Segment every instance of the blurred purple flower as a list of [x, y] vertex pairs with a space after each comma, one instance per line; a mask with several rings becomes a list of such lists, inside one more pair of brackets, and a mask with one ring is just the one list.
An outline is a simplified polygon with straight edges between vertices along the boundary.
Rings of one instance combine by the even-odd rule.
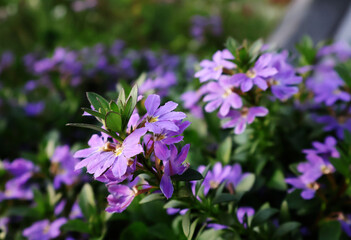
[[60, 234], [60, 227], [68, 221], [64, 218], [60, 218], [50, 223], [50, 221], [46, 219], [41, 221], [36, 222], [28, 228], [24, 229], [23, 234], [23, 236], [27, 237], [30, 240], [47, 240], [55, 238], [59, 236]]
[[36, 116], [40, 115], [43, 111], [45, 107], [45, 103], [42, 101], [38, 102], [27, 103], [24, 107], [24, 109], [27, 115], [30, 116]]
[[209, 102], [205, 107], [206, 112], [212, 112], [220, 107], [219, 114], [222, 116], [226, 116], [231, 108], [237, 109], [242, 107], [242, 102], [241, 98], [238, 94], [234, 92], [234, 88], [238, 86], [231, 77], [227, 76], [221, 76], [218, 82], [211, 82], [207, 84], [207, 94], [202, 101]]
[[323, 156], [328, 158], [329, 157], [338, 158], [341, 156], [340, 155], [336, 148], [337, 142], [335, 138], [331, 136], [326, 137], [326, 138], [324, 143], [318, 142], [316, 141], [312, 142], [314, 149], [306, 149], [302, 151], [306, 154], [320, 154]]
[[74, 158], [70, 151], [70, 149], [68, 145], [63, 145], [65, 146], [59, 146], [56, 148], [54, 153], [50, 161], [54, 164], [52, 165], [52, 169], [55, 175], [54, 182], [54, 188], [57, 189], [63, 184], [70, 185], [74, 183], [77, 179], [79, 172], [75, 171], [74, 168], [78, 161], [76, 158]]
[[244, 107], [241, 111], [231, 110], [226, 116], [221, 118], [230, 118], [230, 120], [223, 124], [221, 128], [234, 128], [234, 133], [236, 134], [240, 134], [244, 132], [246, 128], [247, 124], [252, 124], [255, 119], [255, 117], [262, 117], [267, 115], [269, 110], [263, 107], [254, 107], [248, 108]]
[[188, 164], [184, 164], [185, 159], [187, 158], [188, 152], [190, 148], [190, 145], [188, 144], [184, 146], [179, 154], [177, 149], [174, 144], [170, 145], [170, 155], [168, 159], [164, 161], [163, 160], [164, 168], [164, 173], [161, 179], [160, 186], [162, 192], [166, 197], [167, 199], [171, 197], [173, 193], [173, 185], [170, 177], [176, 175], [180, 175], [184, 173], [184, 172], [189, 166]]
[[245, 217], [249, 218], [250, 217], [254, 215], [255, 214], [255, 210], [253, 208], [249, 207], [239, 207], [237, 210], [237, 216], [238, 220], [242, 225], [243, 223], [245, 228], [247, 227], [246, 223], [244, 223]]
[[242, 73], [235, 74], [234, 73], [233, 78], [236, 83], [240, 84], [242, 92], [246, 92], [250, 90], [251, 90], [254, 84], [258, 86], [260, 89], [265, 90], [268, 88], [267, 79], [272, 77], [276, 74], [278, 73], [277, 69], [273, 67], [270, 67], [272, 56], [272, 54], [268, 53], [261, 55], [255, 64], [255, 66], [247, 71], [246, 74]]
[[200, 82], [204, 82], [212, 79], [214, 80], [218, 80], [222, 74], [224, 68], [229, 70], [234, 68], [237, 66], [232, 62], [226, 60], [233, 60], [234, 58], [230, 51], [226, 49], [222, 50], [224, 51], [217, 51], [213, 56], [212, 61], [208, 60], [203, 60], [200, 64], [201, 68], [203, 69], [195, 73], [195, 77], [200, 79]]

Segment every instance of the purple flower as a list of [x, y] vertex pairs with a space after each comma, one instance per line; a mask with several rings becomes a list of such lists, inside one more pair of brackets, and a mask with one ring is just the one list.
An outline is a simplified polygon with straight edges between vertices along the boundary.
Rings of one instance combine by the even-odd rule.
[[230, 166], [226, 166], [222, 167], [222, 163], [218, 162], [213, 166], [213, 170], [208, 172], [203, 182], [204, 188], [204, 195], [207, 195], [210, 189], [214, 189], [218, 188], [220, 184], [227, 180], [228, 177], [231, 172], [231, 168]]
[[343, 139], [344, 137], [344, 131], [346, 130], [350, 132], [351, 132], [351, 118], [348, 118], [344, 116], [341, 116], [338, 118], [337, 119], [332, 116], [324, 115], [326, 116], [313, 116], [313, 119], [318, 123], [324, 124], [324, 131], [336, 131], [336, 134], [339, 139]]
[[28, 182], [34, 173], [38, 171], [38, 167], [37, 167], [31, 162], [27, 160], [23, 159], [17, 159], [10, 163], [4, 160], [4, 169], [10, 172], [14, 177], [6, 182], [5, 187], [5, 191], [0, 193], [0, 202], [7, 199], [16, 199], [31, 200], [33, 197], [33, 193]]
[[188, 168], [188, 164], [183, 164], [187, 156], [190, 146], [189, 144], [188, 144], [184, 146], [179, 154], [177, 149], [173, 144], [171, 145], [170, 146], [170, 155], [168, 159], [164, 161], [163, 160], [164, 168], [164, 173], [161, 179], [160, 188], [162, 192], [166, 197], [167, 199], [171, 197], [173, 193], [173, 185], [170, 177], [175, 175], [179, 175], [183, 174], [186, 169]]
[[13, 176], [18, 177], [19, 177], [30, 172], [35, 172], [39, 170], [39, 168], [33, 164], [34, 163], [30, 161], [22, 158], [18, 158], [11, 162], [5, 161], [3, 163], [4, 169], [10, 172]]
[[207, 84], [207, 90], [208, 94], [204, 97], [204, 101], [209, 103], [205, 107], [206, 112], [211, 112], [220, 107], [219, 112], [221, 116], [226, 116], [231, 108], [237, 109], [242, 107], [242, 101], [239, 95], [234, 92], [234, 88], [238, 86], [233, 80], [233, 79], [228, 76], [221, 76], [218, 82], [211, 82]]
[[167, 102], [164, 106], [159, 107], [160, 105], [160, 96], [153, 94], [149, 95], [145, 102], [145, 106], [147, 113], [144, 118], [145, 122], [145, 127], [150, 131], [154, 133], [159, 134], [164, 130], [174, 131], [178, 131], [179, 128], [173, 121], [185, 119], [186, 115], [182, 112], [173, 112], [173, 110], [179, 105], [171, 101]]
[[146, 79], [140, 87], [139, 90], [140, 94], [144, 94], [149, 91], [157, 91], [160, 95], [165, 96], [167, 95], [169, 90], [171, 86], [173, 86], [177, 83], [177, 79], [175, 73], [170, 71], [167, 71], [153, 79], [151, 78]]
[[244, 107], [241, 111], [231, 110], [225, 118], [232, 118], [221, 127], [226, 128], [235, 128], [234, 131], [235, 134], [240, 134], [244, 132], [246, 128], [247, 124], [251, 124], [254, 121], [255, 117], [262, 117], [267, 115], [269, 110], [263, 107], [254, 107], [248, 108]]
[[36, 102], [34, 103], [27, 103], [25, 107], [24, 106], [25, 111], [28, 116], [36, 116], [42, 113], [45, 107], [45, 106], [44, 102]]
[[228, 226], [216, 223], [210, 223], [206, 225], [208, 226], [206, 227], [211, 228], [215, 230], [220, 230], [227, 229], [228, 227]]
[[342, 229], [348, 237], [351, 237], [351, 214], [348, 214], [346, 217], [343, 213], [339, 220]]
[[302, 151], [306, 154], [321, 154], [326, 157], [340, 158], [340, 155], [335, 146], [336, 146], [337, 142], [335, 138], [331, 136], [327, 136], [325, 140], [325, 143], [317, 142], [318, 141], [312, 142], [314, 149], [306, 149]]
[[281, 100], [282, 101], [286, 100], [299, 91], [298, 87], [294, 85], [302, 82], [302, 77], [296, 76], [294, 72], [292, 71], [290, 72], [279, 73], [275, 75], [275, 76], [268, 80], [269, 85], [271, 86], [271, 90], [274, 96]]
[[79, 172], [75, 171], [74, 167], [77, 163], [77, 159], [73, 157], [73, 156], [70, 151], [70, 149], [68, 145], [63, 145], [65, 146], [60, 146], [56, 148], [54, 153], [51, 159], [52, 165], [52, 166], [51, 170], [54, 172], [55, 176], [54, 181], [54, 185], [55, 189], [57, 189], [63, 184], [70, 185], [74, 183], [77, 179]]
[[184, 102], [183, 103], [184, 108], [188, 109], [195, 117], [201, 118], [203, 117], [202, 110], [202, 109], [198, 104], [199, 101], [206, 92], [207, 94], [208, 90], [207, 85], [202, 85], [198, 90], [194, 91], [188, 91], [181, 95], [180, 99]]
[[179, 142], [183, 140], [184, 136], [176, 136], [182, 134], [185, 129], [191, 124], [190, 122], [186, 121], [182, 123], [180, 121], [176, 122], [176, 123], [179, 128], [179, 130], [178, 131], [174, 131], [164, 130], [160, 133], [151, 135], [152, 134], [145, 135], [144, 140], [145, 144], [146, 142], [149, 149], [153, 143], [154, 147], [155, 156], [162, 160], [167, 160], [169, 157], [170, 152], [169, 151], [167, 145], [174, 144]]
[[93, 174], [95, 178], [99, 177], [106, 171], [111, 168], [112, 172], [115, 177], [120, 178], [126, 173], [130, 158], [131, 158], [143, 152], [143, 149], [139, 142], [141, 137], [146, 133], [146, 128], [141, 128], [137, 129], [127, 137], [125, 139], [122, 143], [113, 143], [104, 141], [104, 140], [96, 135], [93, 135], [89, 142], [90, 148], [84, 149], [79, 151], [75, 153], [74, 158], [86, 158], [78, 163], [75, 168], [76, 170], [87, 166], [87, 172]]
[[190, 209], [186, 209], [172, 208], [167, 208], [167, 210], [166, 210], [168, 215], [173, 215], [179, 213], [181, 215], [185, 215], [185, 213]]
[[320, 187], [320, 185], [319, 184], [315, 182], [316, 178], [315, 180], [307, 178], [308, 177], [302, 178], [299, 177], [295, 178], [287, 178], [286, 177], [285, 182], [292, 185], [294, 187], [288, 191], [289, 193], [295, 190], [296, 189], [300, 189], [302, 190], [301, 195], [302, 198], [308, 200], [313, 198], [315, 194], [315, 193]]
[[255, 214], [255, 210], [253, 208], [249, 207], [239, 207], [237, 211], [237, 216], [238, 220], [242, 225], [243, 223], [245, 228], [247, 227], [245, 222], [244, 224], [245, 217], [249, 218], [250, 217], [254, 215]]
[[308, 161], [309, 162], [300, 163], [297, 168], [299, 172], [303, 173], [299, 178], [303, 180], [305, 182], [314, 182], [324, 174], [329, 174], [335, 172], [335, 169], [327, 159], [323, 159], [323, 158], [315, 154], [308, 154], [306, 157]]
[[351, 58], [351, 47], [348, 43], [344, 42], [336, 42], [331, 45], [323, 47], [319, 50], [317, 56], [321, 57], [322, 56], [330, 55], [331, 54], [335, 54], [341, 61], [345, 61]]
[[137, 193], [137, 189], [133, 187], [132, 190], [130, 187], [123, 185], [110, 185], [109, 187], [108, 185], [108, 190], [110, 193], [110, 195], [108, 195], [107, 200], [109, 205], [106, 209], [106, 211], [111, 213], [116, 212], [120, 213], [124, 211], [131, 203], [134, 199]]
[[60, 234], [60, 227], [68, 221], [64, 218], [60, 218], [50, 223], [50, 221], [46, 219], [41, 221], [36, 222], [31, 226], [23, 230], [23, 236], [27, 237], [30, 240], [47, 240], [55, 238], [59, 236]]
[[268, 86], [266, 79], [272, 77], [279, 72], [274, 67], [270, 67], [272, 56], [273, 55], [268, 53], [261, 56], [260, 57], [255, 64], [255, 66], [247, 71], [246, 74], [242, 73], [240, 73], [233, 75], [233, 78], [236, 83], [240, 84], [242, 92], [246, 92], [250, 90], [251, 90], [254, 84], [256, 85], [263, 90], [267, 90]]
[[247, 173], [242, 174], [242, 169], [240, 165], [240, 164], [237, 163], [232, 166], [232, 167], [229, 174], [228, 174], [226, 178], [227, 182], [227, 187], [229, 188], [234, 187], [234, 190], [238, 184], [249, 174]]
[[212, 79], [217, 81], [222, 74], [224, 68], [229, 70], [235, 68], [236, 66], [235, 64], [226, 60], [233, 60], [234, 58], [230, 51], [226, 49], [222, 50], [224, 51], [217, 51], [213, 56], [213, 61], [207, 60], [203, 60], [200, 64], [200, 65], [203, 69], [196, 73], [195, 77], [200, 79], [200, 82], [204, 82]]

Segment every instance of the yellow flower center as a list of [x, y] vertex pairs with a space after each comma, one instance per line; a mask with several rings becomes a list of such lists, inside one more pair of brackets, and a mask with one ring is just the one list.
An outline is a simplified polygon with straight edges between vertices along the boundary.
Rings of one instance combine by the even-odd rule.
[[227, 88], [225, 92], [222, 96], [223, 98], [227, 98], [232, 92], [233, 91], [229, 88]]
[[251, 69], [246, 72], [246, 76], [250, 78], [255, 78], [256, 76], [256, 72], [253, 70]]
[[321, 168], [322, 173], [324, 174], [328, 174], [332, 173], [332, 169], [329, 167], [325, 165], [322, 165]]
[[307, 187], [314, 190], [318, 190], [320, 187], [320, 185], [318, 183], [315, 182], [307, 184]]
[[148, 117], [147, 120], [149, 123], [153, 123], [158, 121], [158, 117]]
[[224, 67], [220, 65], [220, 66], [215, 67], [214, 70], [217, 71], [224, 69], [222, 68]]
[[122, 145], [118, 145], [118, 147], [117, 145], [114, 151], [115, 155], [118, 156], [122, 154], [123, 150], [124, 149]]
[[217, 188], [219, 186], [219, 182], [211, 180], [210, 183], [210, 187], [213, 189]]

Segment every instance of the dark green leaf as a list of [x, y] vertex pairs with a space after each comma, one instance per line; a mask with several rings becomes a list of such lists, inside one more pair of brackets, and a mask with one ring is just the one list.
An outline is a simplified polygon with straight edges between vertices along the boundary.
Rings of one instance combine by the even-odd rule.
[[231, 153], [232, 147], [232, 140], [230, 136], [228, 136], [219, 146], [217, 152], [217, 159], [220, 161], [224, 164], [228, 164], [230, 160]]
[[164, 207], [165, 209], [170, 208], [177, 208], [181, 206], [184, 206], [185, 204], [184, 202], [177, 200], [172, 200], [168, 202], [164, 205]]
[[198, 218], [191, 224], [189, 233], [188, 238], [188, 240], [194, 239], [192, 238], [198, 222], [199, 220], [199, 218]]
[[123, 88], [124, 87], [122, 87], [117, 100], [117, 105], [120, 110], [120, 112], [122, 112], [124, 108], [126, 99], [125, 98], [125, 92]]
[[173, 180], [178, 181], [192, 181], [199, 180], [203, 179], [203, 178], [202, 174], [195, 170], [190, 168], [189, 168], [181, 175], [176, 175], [172, 177]]
[[245, 178], [241, 180], [241, 182], [237, 185], [236, 190], [239, 193], [249, 191], [252, 187], [255, 181], [255, 175], [251, 173], [249, 174], [248, 174]]
[[188, 237], [190, 232], [190, 211], [189, 209], [186, 213], [186, 214], [183, 215], [182, 220], [182, 228], [185, 236]]
[[213, 204], [216, 204], [225, 202], [229, 202], [238, 201], [239, 199], [239, 195], [235, 195], [227, 193], [223, 193], [213, 199]]
[[149, 202], [159, 200], [164, 199], [166, 198], [162, 195], [164, 194], [149, 194], [149, 195], [143, 198], [139, 203], [140, 204], [148, 203]]
[[351, 87], [351, 70], [347, 68], [348, 67], [344, 64], [340, 64], [336, 66], [335, 67], [334, 69], [343, 80], [348, 87]]
[[225, 45], [228, 50], [235, 56], [235, 53], [237, 49], [240, 45], [236, 40], [230, 37], [229, 37], [226, 42]]
[[112, 111], [120, 113], [120, 110], [117, 105], [116, 102], [112, 101], [110, 101], [109, 106], [110, 104], [110, 108]]
[[277, 209], [270, 208], [266, 208], [257, 212], [257, 214], [255, 214], [251, 223], [252, 228], [253, 227], [258, 226], [264, 223], [270, 218], [274, 215], [279, 212]]
[[87, 96], [89, 101], [96, 111], [99, 111], [97, 110], [102, 109], [103, 111], [103, 113], [108, 111], [109, 109], [109, 104], [107, 100], [101, 96], [95, 93], [91, 92], [87, 92]]
[[289, 233], [290, 233], [295, 230], [298, 229], [301, 224], [298, 222], [288, 222], [283, 224], [277, 228], [273, 235], [273, 238], [278, 238], [283, 236]]
[[111, 111], [107, 113], [105, 119], [105, 124], [107, 128], [115, 132], [119, 132], [119, 134], [122, 130], [122, 118], [120, 114], [116, 112]]
[[86, 183], [83, 187], [78, 197], [78, 203], [82, 211], [82, 212], [86, 219], [88, 219], [91, 217], [95, 216], [96, 212], [96, 210], [95, 199], [93, 190], [90, 184]]
[[78, 127], [91, 129], [96, 131], [103, 132], [109, 135], [110, 135], [110, 133], [104, 129], [95, 125], [88, 124], [78, 123], [69, 123], [65, 125], [67, 126]]
[[74, 219], [69, 221], [61, 227], [61, 230], [65, 231], [63, 232], [68, 232], [72, 231], [73, 232], [90, 233], [89, 224], [79, 219]]
[[82, 110], [92, 115], [93, 116], [94, 116], [99, 119], [104, 119], [105, 116], [99, 112], [93, 110], [88, 108], [82, 108]]
[[349, 177], [351, 173], [350, 172], [350, 166], [346, 159], [342, 156], [339, 158], [331, 158], [329, 159], [331, 163], [335, 168], [335, 169], [346, 177]]
[[341, 233], [341, 227], [339, 221], [325, 221], [321, 223], [319, 227], [319, 240], [327, 240], [336, 239], [334, 240], [340, 239]]

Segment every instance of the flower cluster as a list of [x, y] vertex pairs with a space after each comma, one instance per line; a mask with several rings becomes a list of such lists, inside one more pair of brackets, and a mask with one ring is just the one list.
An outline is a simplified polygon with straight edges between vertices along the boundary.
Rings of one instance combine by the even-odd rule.
[[[116, 102], [110, 102], [111, 109], [116, 111], [108, 111], [104, 122], [105, 129], [100, 136], [95, 133], [88, 142], [89, 148], [77, 151], [74, 156], [76, 158], [82, 158], [83, 160], [76, 164], [75, 169], [86, 168], [88, 173], [93, 174], [95, 179], [105, 183], [110, 194], [107, 198], [109, 205], [105, 210], [109, 212], [121, 212], [126, 209], [137, 195], [148, 192], [152, 193], [153, 190], [160, 189], [166, 198], [170, 198], [174, 191], [171, 177], [177, 175], [181, 175], [188, 169], [189, 165], [184, 163], [188, 153], [190, 145], [188, 144], [183, 147], [179, 154], [175, 144], [183, 140], [182, 133], [191, 123], [183, 120], [186, 116], [184, 113], [172, 111], [179, 105], [174, 102], [170, 101], [161, 106], [161, 101], [160, 96], [154, 94], [147, 97], [144, 103], [146, 111], [145, 115], [140, 117], [134, 108], [138, 97], [136, 87], [127, 100], [121, 100], [121, 98]], [[135, 175], [137, 170], [150, 174], [154, 179], [151, 181]], [[98, 103], [106, 101], [98, 97], [99, 101], [97, 102], [90, 98], [91, 103], [95, 109], [99, 109]], [[100, 116], [95, 112], [89, 112], [93, 115]], [[132, 102], [132, 105], [127, 105], [128, 102]], [[121, 128], [124, 124], [127, 128]], [[123, 120], [128, 123], [123, 124]]]
[[215, 53], [212, 60], [203, 60], [199, 65], [203, 68], [195, 74], [201, 83], [211, 81], [202, 86], [199, 90], [184, 93], [181, 98], [184, 102], [184, 106], [199, 116], [197, 103], [203, 96], [203, 101], [207, 103], [205, 107], [205, 112], [212, 112], [219, 108], [218, 116], [222, 119], [230, 119], [221, 126], [224, 128], [234, 128], [235, 134], [241, 134], [246, 128], [247, 124], [251, 124], [256, 117], [262, 117], [268, 114], [268, 109], [262, 106], [257, 106], [259, 99], [263, 92], [270, 89], [274, 97], [284, 102], [298, 92], [297, 84], [302, 83], [302, 77], [297, 76], [294, 67], [287, 62], [288, 53], [285, 51], [278, 53], [265, 52], [261, 49], [252, 57], [252, 61], [243, 64], [242, 56], [250, 53], [243, 47], [244, 53], [231, 52], [227, 49]]
[[296, 169], [302, 174], [295, 178], [287, 178], [285, 181], [293, 186], [290, 192], [296, 189], [302, 189], [301, 195], [303, 199], [312, 199], [321, 186], [317, 181], [323, 175], [327, 175], [335, 173], [335, 169], [328, 159], [331, 157], [336, 158], [340, 157], [339, 153], [336, 149], [336, 145], [337, 143], [335, 138], [330, 136], [326, 138], [324, 143], [318, 142], [312, 142], [314, 149], [307, 149], [303, 151], [306, 155], [307, 162], [299, 163]]
[[[350, 106], [351, 98], [351, 78], [348, 76], [347, 63], [351, 58], [351, 49], [349, 45], [341, 42], [338, 42], [331, 45], [323, 47], [317, 52], [316, 60], [317, 64], [311, 66], [305, 67], [304, 71], [308, 76], [306, 83], [306, 87], [312, 97], [309, 98], [308, 104], [312, 105], [311, 111], [312, 110], [319, 113], [311, 116], [317, 123], [321, 123], [324, 127], [324, 131], [335, 131], [338, 138], [342, 139], [344, 136], [344, 130], [351, 131], [351, 121], [350, 114], [351, 110]], [[326, 111], [326, 115], [322, 113]]]
[[192, 27], [191, 25], [190, 33], [193, 38], [197, 41], [201, 43], [205, 41], [205, 35], [206, 31], [210, 32], [213, 36], [219, 36], [222, 32], [222, 22], [220, 16], [214, 15], [209, 17], [205, 17], [200, 15], [196, 15], [191, 18]]

